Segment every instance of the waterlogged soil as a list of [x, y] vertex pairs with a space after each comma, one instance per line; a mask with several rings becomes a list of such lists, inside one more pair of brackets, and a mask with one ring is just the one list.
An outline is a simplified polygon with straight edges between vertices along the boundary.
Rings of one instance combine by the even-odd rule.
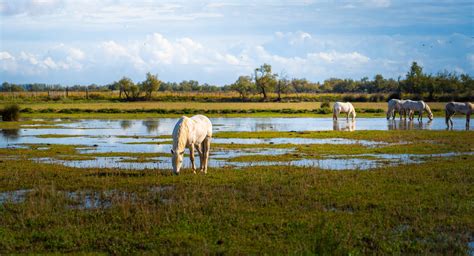
[[[87, 190], [75, 191], [48, 191], [45, 193], [52, 193], [61, 198], [67, 201], [66, 206], [71, 209], [87, 210], [108, 208], [115, 204], [118, 204], [122, 202], [127, 202], [138, 203], [144, 199], [139, 197], [136, 193], [112, 189], [114, 190], [98, 191]], [[33, 189], [21, 189], [17, 190], [7, 191], [0, 192], [0, 206], [6, 204], [18, 204], [22, 203], [30, 197], [33, 201], [35, 196], [44, 196], [45, 191], [37, 191]], [[166, 198], [166, 192], [170, 191], [174, 188], [171, 186], [151, 186], [146, 193], [148, 198], [159, 201], [163, 203], [170, 203], [170, 200]]]
[[[409, 140], [399, 140], [395, 142], [389, 142], [378, 139], [330, 138], [287, 137], [239, 138], [239, 134], [257, 132], [299, 132], [333, 130], [350, 132], [356, 130], [445, 130], [444, 120], [437, 118], [429, 122], [424, 122], [401, 120], [388, 120], [381, 118], [361, 118], [356, 121], [341, 119], [337, 121], [327, 118], [213, 118], [214, 136], [212, 140], [210, 168], [284, 165], [336, 170], [365, 170], [379, 167], [422, 162], [428, 155], [402, 154], [366, 153], [351, 155], [346, 152], [342, 154], [323, 154], [316, 157], [299, 148], [303, 145], [321, 145], [323, 150], [330, 145], [340, 145], [337, 150], [347, 148], [347, 150], [377, 148], [411, 144]], [[19, 129], [2, 129], [0, 135], [0, 149], [28, 149], [47, 152], [54, 145], [68, 146], [76, 145], [68, 154], [59, 149], [55, 150], [55, 155], [39, 154], [31, 158], [37, 162], [59, 164], [72, 167], [83, 168], [155, 169], [171, 169], [170, 155], [171, 147], [170, 135], [177, 120], [176, 118], [162, 118], [141, 120], [30, 120]], [[455, 118], [455, 129], [466, 129], [463, 118]], [[185, 157], [184, 168], [191, 168], [189, 157]], [[219, 134], [229, 134], [229, 132], [238, 135], [230, 138]], [[199, 158], [196, 156], [196, 166], [199, 167]], [[437, 157], [449, 157], [449, 155], [437, 155]], [[434, 143], [427, 140], [423, 143]], [[42, 127], [46, 122], [48, 127]]]

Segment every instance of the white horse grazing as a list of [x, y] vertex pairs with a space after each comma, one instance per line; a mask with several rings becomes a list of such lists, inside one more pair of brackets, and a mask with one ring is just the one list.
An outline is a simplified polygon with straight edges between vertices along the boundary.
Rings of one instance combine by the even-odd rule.
[[470, 116], [472, 113], [474, 109], [474, 104], [467, 102], [463, 103], [459, 102], [450, 102], [446, 104], [445, 108], [446, 120], [446, 124], [448, 128], [453, 126], [452, 116], [454, 116], [456, 112], [457, 113], [461, 113], [466, 115], [466, 126], [469, 127], [470, 120]]
[[339, 113], [347, 113], [347, 117], [346, 115], [347, 120], [349, 119], [349, 115], [352, 115], [352, 120], [355, 120], [356, 114], [355, 110], [353, 106], [350, 102], [344, 102], [346, 103], [340, 102], [336, 102], [333, 107], [333, 120], [337, 120]]
[[388, 120], [392, 117], [394, 120], [397, 112], [398, 112], [401, 120], [403, 113], [403, 109], [402, 105], [405, 101], [406, 100], [392, 99], [388, 101], [387, 120]]
[[409, 119], [412, 120], [414, 117], [415, 112], [418, 112], [418, 121], [422, 121], [422, 115], [425, 110], [428, 114], [428, 116], [429, 120], [433, 120], [433, 115], [429, 106], [423, 101], [417, 101], [407, 100], [402, 104], [403, 110], [403, 111], [409, 115]]
[[181, 117], [176, 124], [173, 131], [173, 146], [171, 151], [172, 155], [172, 160], [173, 172], [178, 175], [179, 173], [183, 160], [185, 148], [188, 147], [190, 151], [190, 156], [193, 172], [196, 173], [194, 161], [194, 148], [198, 151], [200, 158], [200, 171], [207, 173], [211, 136], [212, 138], [212, 123], [208, 118], [202, 115], [196, 115], [190, 118], [185, 116]]

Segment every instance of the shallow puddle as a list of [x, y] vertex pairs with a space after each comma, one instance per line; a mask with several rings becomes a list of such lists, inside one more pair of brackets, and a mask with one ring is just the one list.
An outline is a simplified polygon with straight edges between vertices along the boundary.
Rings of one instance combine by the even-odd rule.
[[[429, 158], [436, 157], [451, 157], [461, 155], [474, 155], [474, 152], [457, 153], [453, 152], [438, 154], [396, 154], [392, 155], [386, 154], [367, 154], [344, 156], [339, 156], [342, 158], [336, 158], [332, 155], [322, 159], [299, 159], [287, 161], [254, 161], [230, 162], [225, 159], [240, 156], [256, 155], [256, 153], [239, 151], [230, 154], [226, 153], [219, 153], [212, 155], [209, 164], [209, 168], [232, 167], [269, 166], [288, 166], [313, 167], [328, 170], [367, 170], [385, 166], [392, 166], [406, 164], [420, 163]], [[50, 158], [36, 158], [35, 161], [43, 163], [60, 164], [71, 167], [78, 168], [114, 168], [130, 170], [157, 169], [163, 169], [172, 170], [171, 157], [162, 157], [148, 158], [152, 161], [142, 162], [133, 162], [136, 158], [128, 157], [97, 157], [96, 159], [90, 160], [61, 160]], [[191, 164], [189, 158], [185, 157], [183, 161], [183, 168], [190, 168]], [[289, 152], [285, 150], [277, 151], [273, 150], [273, 155], [284, 154]], [[195, 165], [199, 170], [199, 158], [196, 156]], [[264, 155], [270, 154], [264, 150], [259, 154]]]
[[[92, 209], [107, 208], [111, 207], [115, 203], [125, 202], [136, 203], [142, 200], [134, 193], [116, 190], [109, 190], [107, 191], [58, 191], [61, 193], [68, 199], [72, 201], [66, 207], [73, 209], [85, 210]], [[19, 204], [25, 201], [29, 193], [33, 191], [33, 189], [22, 189], [19, 190], [0, 192], [0, 205], [7, 203]], [[171, 186], [153, 186], [148, 189], [149, 196], [154, 197], [158, 197], [159, 200], [164, 203], [169, 203], [170, 199], [165, 198], [161, 194], [174, 188]]]
[[21, 190], [17, 190], [0, 192], [0, 205], [8, 202], [9, 203], [20, 203], [24, 201], [25, 201], [26, 198], [28, 193], [29, 193], [33, 190], [29, 189], [19, 189]]
[[339, 138], [318, 139], [306, 138], [271, 138], [267, 139], [249, 138], [217, 138], [212, 140], [213, 143], [224, 144], [359, 144], [365, 146], [388, 145], [388, 143], [384, 142], [371, 141], [365, 140], [355, 140]]
[[[146, 150], [140, 150], [141, 146], [123, 146], [123, 144], [141, 142], [146, 143], [167, 141], [168, 139], [145, 138], [155, 136], [170, 135], [178, 118], [159, 118], [155, 119], [133, 120], [69, 120], [65, 123], [58, 119], [56, 125], [49, 124], [58, 128], [33, 128], [26, 125], [19, 129], [0, 129], [0, 148], [21, 144], [75, 144], [107, 146], [120, 145], [124, 152], [155, 152], [158, 148], [148, 145]], [[215, 133], [223, 131], [308, 131], [331, 130], [380, 130], [417, 129], [440, 130], [446, 129], [443, 118], [436, 118], [430, 122], [423, 122], [403, 120], [387, 120], [383, 118], [358, 118], [355, 122], [343, 120], [334, 121], [330, 118], [211, 118]], [[343, 140], [325, 140], [275, 138], [268, 141], [255, 139], [257, 142], [281, 144], [335, 143], [350, 144], [357, 143], [372, 144], [376, 142]], [[454, 129], [465, 130], [463, 118], [454, 118]], [[225, 139], [215, 139], [214, 143], [227, 143]], [[242, 139], [241, 143], [254, 143], [254, 141]], [[108, 149], [100, 152], [122, 152]], [[45, 135], [55, 135], [58, 137], [36, 137]], [[60, 137], [62, 136], [74, 136], [72, 137]]]

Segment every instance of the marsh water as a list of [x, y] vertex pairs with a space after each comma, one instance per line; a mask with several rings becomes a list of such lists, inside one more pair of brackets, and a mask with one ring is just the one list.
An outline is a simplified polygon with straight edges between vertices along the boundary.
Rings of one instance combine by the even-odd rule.
[[[155, 119], [133, 120], [56, 120], [46, 126], [39, 124], [24, 125], [19, 129], [6, 129], [0, 130], [0, 148], [13, 147], [27, 147], [32, 144], [41, 145], [37, 150], [46, 150], [52, 144], [76, 145], [80, 155], [91, 156], [95, 153], [168, 153], [171, 149], [171, 139], [158, 137], [170, 135], [178, 118], [157, 118]], [[343, 170], [348, 169], [368, 169], [386, 165], [409, 163], [417, 160], [412, 157], [392, 155], [392, 157], [383, 156], [367, 157], [354, 156], [350, 158], [329, 156], [325, 159], [295, 159], [286, 162], [280, 161], [250, 161], [244, 162], [232, 161], [232, 158], [244, 156], [261, 155], [265, 156], [290, 154], [295, 151], [291, 146], [277, 149], [263, 146], [283, 144], [290, 145], [313, 144], [357, 144], [367, 147], [379, 147], [388, 143], [365, 140], [358, 140], [334, 138], [327, 139], [285, 138], [254, 139], [240, 138], [225, 139], [221, 138], [213, 138], [213, 144], [260, 144], [263, 148], [231, 149], [214, 149], [211, 154], [211, 167], [233, 166], [238, 167], [257, 165], [280, 165], [313, 166], [325, 169]], [[408, 130], [413, 129], [444, 130], [446, 127], [443, 118], [436, 118], [432, 121], [387, 120], [383, 118], [358, 118], [355, 122], [342, 119], [334, 121], [330, 118], [211, 118], [214, 134], [225, 131], [308, 131], [331, 130], [351, 131], [356, 130]], [[103, 167], [129, 169], [152, 169], [156, 168], [167, 169], [171, 168], [169, 157], [149, 157], [146, 161], [137, 162], [135, 158], [125, 157], [91, 157], [85, 160], [62, 160], [51, 158], [39, 158], [35, 161], [61, 164], [74, 167]], [[454, 118], [454, 130], [465, 130], [465, 118]], [[189, 161], [185, 160], [185, 167], [190, 165]]]

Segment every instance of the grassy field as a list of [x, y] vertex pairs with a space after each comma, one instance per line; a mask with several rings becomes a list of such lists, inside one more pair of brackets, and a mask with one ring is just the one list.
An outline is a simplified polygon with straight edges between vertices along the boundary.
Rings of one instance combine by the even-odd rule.
[[[80, 102], [73, 101], [69, 102], [47, 102], [21, 103], [22, 117], [41, 118], [132, 118], [167, 117], [178, 117], [183, 115], [204, 114], [213, 117], [331, 117], [331, 108], [320, 109], [321, 102], [290, 102], [286, 103], [270, 102], [253, 103], [251, 102], [244, 103], [214, 102], [207, 103], [199, 102], [116, 102], [104, 101]], [[386, 103], [353, 103], [356, 109], [359, 117], [383, 117], [387, 108]], [[442, 115], [440, 110], [444, 108], [444, 103], [429, 103], [436, 115]]]
[[[292, 166], [282, 166], [235, 168], [211, 168], [207, 175], [193, 175], [187, 168], [180, 176], [174, 176], [167, 170], [134, 170], [98, 168], [73, 168], [60, 165], [39, 163], [30, 159], [40, 157], [59, 157], [75, 159], [84, 155], [77, 152], [78, 145], [52, 145], [45, 150], [37, 150], [42, 145], [33, 145], [24, 149], [0, 149], [0, 192], [22, 190], [24, 200], [9, 199], [0, 204], [0, 253], [46, 253], [50, 252], [132, 254], [138, 253], [163, 254], [350, 254], [354, 255], [377, 254], [466, 254], [474, 235], [474, 185], [474, 155], [427, 158], [424, 163], [387, 167], [366, 171], [329, 171], [316, 168], [300, 168]], [[297, 155], [388, 153], [402, 153], [419, 154], [447, 152], [474, 152], [474, 136], [469, 132], [433, 131], [375, 131], [329, 132], [275, 132], [217, 133], [218, 138], [344, 138], [377, 141], [391, 143], [377, 148], [352, 145], [349, 151], [347, 145], [300, 145]], [[140, 162], [154, 154], [110, 153], [117, 156], [134, 155]], [[287, 147], [288, 145], [266, 145], [247, 146], [273, 147]], [[232, 143], [231, 147], [244, 147]]]
[[[283, 103], [275, 102], [208, 102], [89, 102], [85, 101], [83, 102], [40, 102], [19, 104], [23, 108], [31, 108], [34, 110], [51, 108], [57, 110], [68, 108], [89, 109], [97, 109], [114, 108], [127, 110], [134, 109], [202, 109], [206, 110], [211, 109], [241, 109], [245, 110], [252, 109], [261, 109], [265, 110], [270, 109], [290, 109], [299, 110], [303, 109], [308, 110], [319, 108], [321, 103], [319, 102], [287, 102]], [[386, 110], [387, 104], [383, 102], [357, 102], [353, 103], [355, 108], [381, 109]], [[443, 109], [445, 104], [446, 103], [434, 102], [427, 103], [434, 109]]]

